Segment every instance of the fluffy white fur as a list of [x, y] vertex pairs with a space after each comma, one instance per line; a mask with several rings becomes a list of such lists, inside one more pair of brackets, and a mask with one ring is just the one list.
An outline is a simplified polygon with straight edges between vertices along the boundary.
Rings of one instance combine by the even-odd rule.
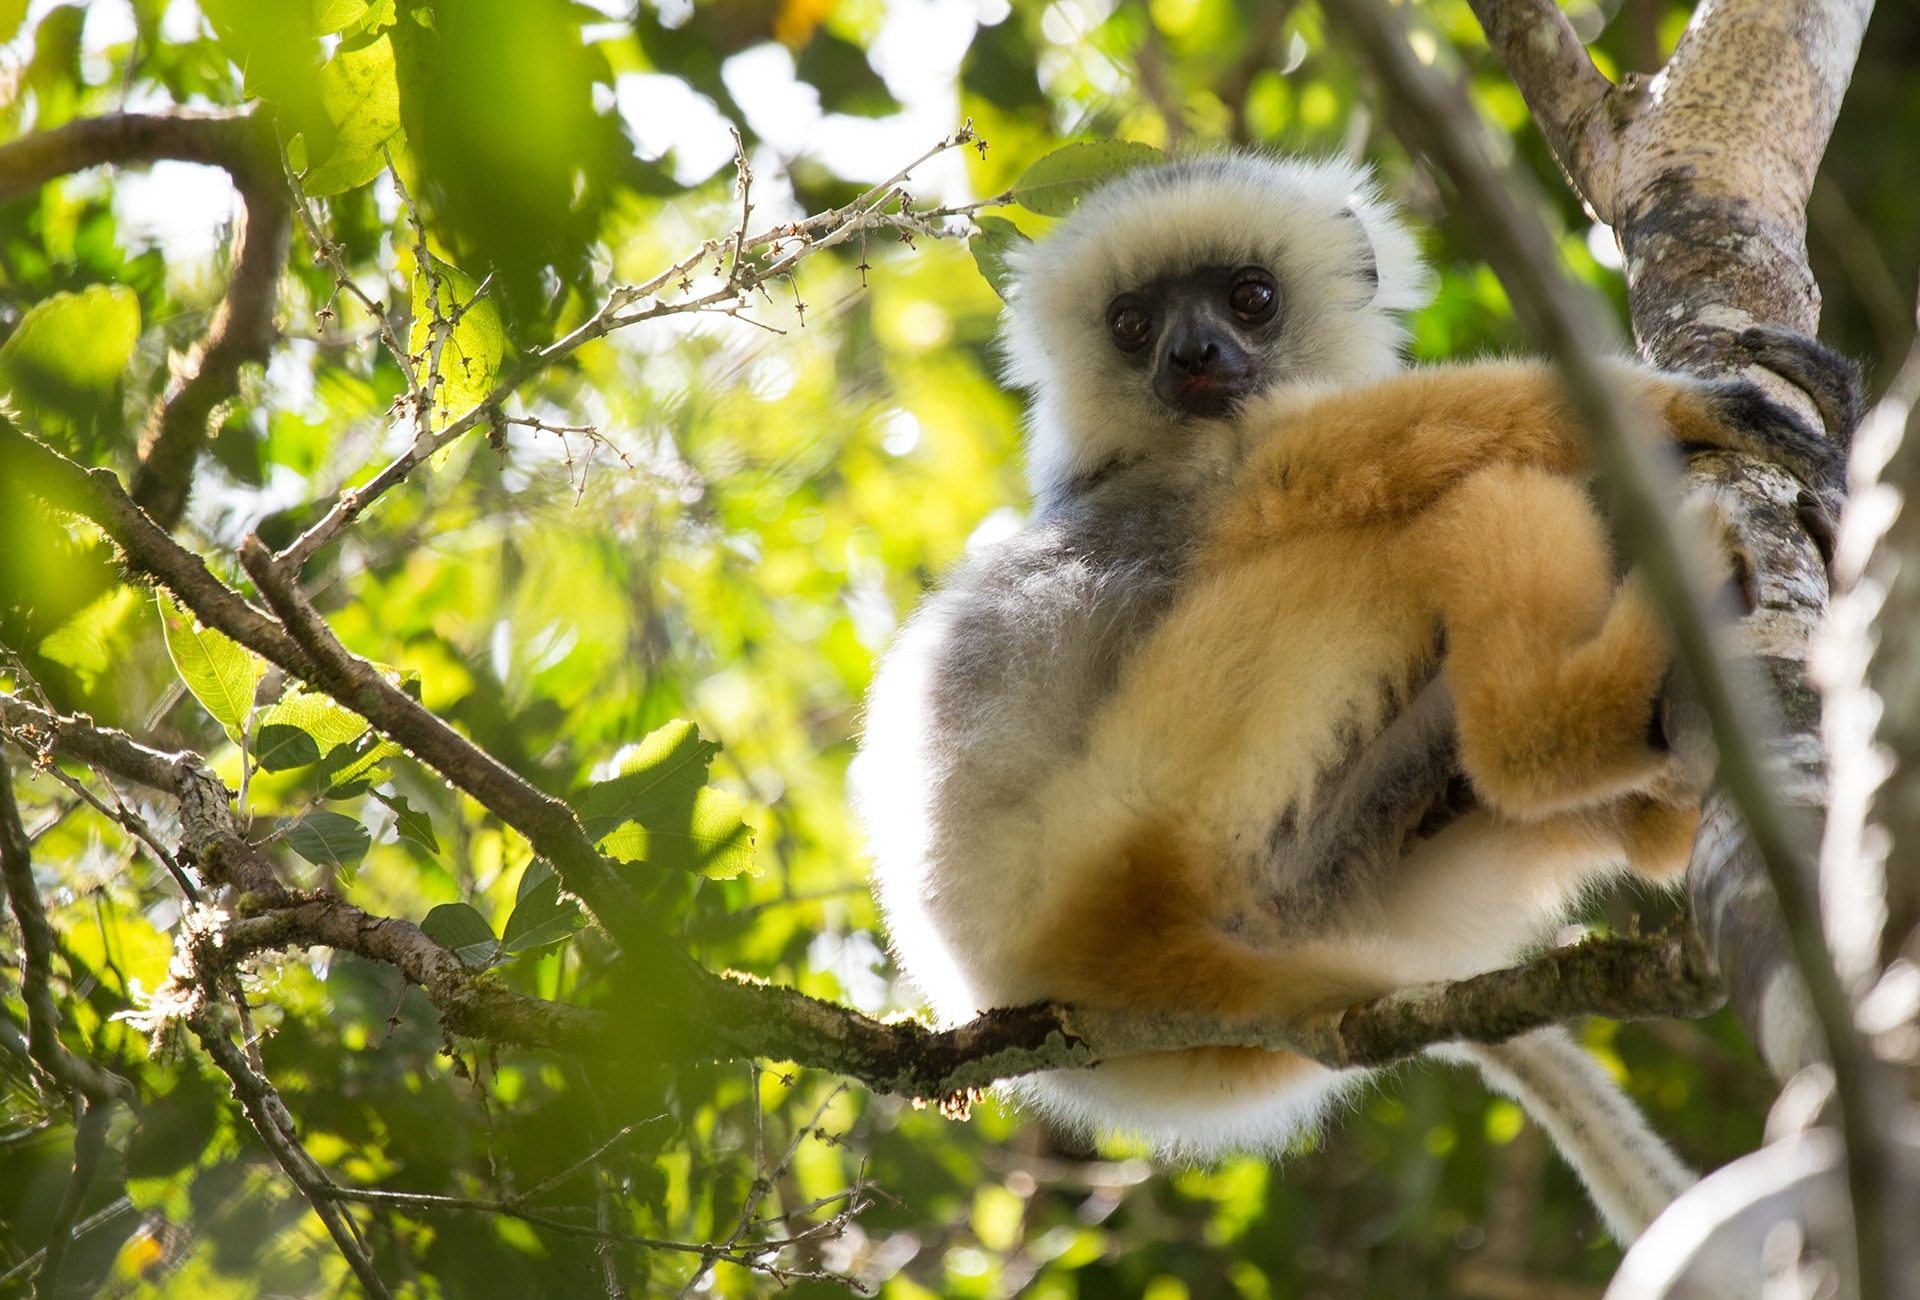
[[1029, 479], [1037, 499], [1049, 502], [1068, 482], [1115, 457], [1146, 451], [1175, 424], [1175, 416], [1128, 375], [1105, 333], [1104, 309], [1116, 294], [1150, 276], [1206, 263], [1266, 265], [1283, 284], [1284, 352], [1294, 359], [1294, 372], [1272, 377], [1277, 384], [1311, 379], [1358, 384], [1399, 370], [1404, 336], [1399, 314], [1427, 303], [1432, 283], [1414, 238], [1382, 199], [1366, 169], [1350, 163], [1261, 154], [1219, 154], [1136, 171], [1089, 197], [1072, 217], [1043, 239], [1014, 251], [1015, 276], [1002, 328], [1007, 379], [1032, 395], [1027, 454]]

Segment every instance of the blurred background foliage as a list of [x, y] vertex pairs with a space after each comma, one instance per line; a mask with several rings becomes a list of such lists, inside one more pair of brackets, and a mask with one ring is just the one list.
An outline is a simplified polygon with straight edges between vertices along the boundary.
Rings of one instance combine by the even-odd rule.
[[[841, 786], [873, 660], [916, 597], [969, 543], [1019, 518], [1018, 405], [995, 381], [995, 298], [958, 240], [869, 239], [812, 257], [737, 318], [674, 316], [589, 345], [525, 386], [511, 410], [582, 431], [470, 435], [307, 565], [309, 587], [349, 646], [416, 679], [425, 702], [545, 790], [575, 793], [670, 718], [725, 743], [711, 776], [756, 830], [756, 869], [724, 879], [639, 864], [636, 877], [701, 960], [886, 1013], [913, 1006], [888, 965]], [[949, 152], [917, 169], [908, 188], [928, 203], [992, 195], [1061, 140], [1112, 135], [1174, 148], [1234, 143], [1365, 155], [1422, 221], [1444, 288], [1414, 330], [1423, 359], [1526, 347], [1448, 196], [1390, 136], [1314, 5], [1222, 0], [568, 0], [13, 0], [0, 6], [0, 132], [9, 138], [120, 110], [269, 108], [312, 208], [365, 296], [406, 312], [415, 264], [408, 195], [438, 257], [491, 288], [511, 360], [577, 326], [613, 282], [643, 280], [738, 221], [730, 125], [752, 161], [755, 231], [849, 200], [970, 118], [992, 148]], [[983, 1103], [964, 1124], [804, 1072], [610, 1067], [446, 1041], [431, 1008], [391, 970], [319, 952], [260, 964], [253, 991], [262, 1053], [315, 1156], [351, 1185], [487, 1197], [533, 1188], [633, 1124], [607, 1155], [547, 1194], [637, 1235], [696, 1244], [728, 1235], [759, 1171], [777, 1174], [751, 1237], [830, 1218], [857, 1184], [868, 1205], [837, 1239], [780, 1256], [893, 1296], [1596, 1296], [1618, 1259], [1567, 1172], [1513, 1107], [1448, 1067], [1406, 1066], [1285, 1163], [1157, 1171], [1122, 1147], [1094, 1150]], [[342, 1263], [191, 1044], [152, 1040], [118, 1015], [162, 983], [182, 902], [161, 866], [65, 785], [15, 763], [39, 874], [62, 941], [57, 981], [69, 1044], [139, 1078], [144, 1103], [121, 1120], [70, 1273], [109, 1296], [320, 1296], [351, 1289]], [[237, 202], [222, 172], [169, 164], [80, 173], [0, 205], [0, 382], [31, 425], [83, 460], [129, 473], [145, 416], [219, 304]], [[226, 576], [248, 530], [278, 546], [406, 445], [398, 363], [375, 344], [372, 319], [296, 225], [273, 359], [223, 411], [180, 534]], [[126, 585], [96, 533], [45, 513], [0, 464], [0, 679], [163, 746], [199, 749], [237, 786], [243, 755], [178, 680], [149, 591]], [[1920, 11], [1881, 5], [1809, 214], [1829, 340], [1887, 373], [1911, 337], [1920, 210], [1910, 150], [1920, 125]], [[500, 933], [528, 876], [527, 845], [403, 756], [389, 756], [381, 789], [432, 821], [431, 848], [371, 791], [325, 800], [371, 838], [355, 861], [316, 864], [275, 841], [288, 878], [417, 922], [436, 904], [467, 902]], [[376, 1210], [360, 1215], [388, 1279], [408, 1296], [604, 1296], [606, 1263], [589, 1242], [485, 1214]], [[1733, 1024], [1727, 1019], [1584, 1030], [1691, 1162], [1710, 1167], [1756, 1144], [1771, 1089]], [[1576, 274], [1622, 304], [1610, 237], [1573, 205], [1463, 0], [1413, 3], [1422, 55], [1460, 67], [1518, 165], [1538, 180]], [[71, 1115], [46, 1109], [13, 1056], [0, 1055], [0, 1295], [23, 1294], [71, 1159]], [[1653, 69], [1678, 40], [1690, 6], [1659, 0], [1577, 0], [1564, 6], [1608, 73]], [[604, 950], [590, 934], [521, 952], [498, 975], [524, 992], [588, 1002], [606, 997]], [[248, 807], [261, 836], [322, 802], [309, 770], [255, 776]], [[697, 1253], [618, 1247], [608, 1257], [637, 1294], [676, 1293], [696, 1273]], [[1657, 925], [1670, 905], [1642, 894], [1605, 903], [1596, 924]], [[728, 1296], [772, 1291], [772, 1279], [722, 1264], [697, 1286]], [[798, 1280], [790, 1294], [840, 1294], [834, 1282]], [[122, 791], [165, 830], [165, 804]], [[24, 1023], [12, 977], [0, 989], [11, 1022]]]

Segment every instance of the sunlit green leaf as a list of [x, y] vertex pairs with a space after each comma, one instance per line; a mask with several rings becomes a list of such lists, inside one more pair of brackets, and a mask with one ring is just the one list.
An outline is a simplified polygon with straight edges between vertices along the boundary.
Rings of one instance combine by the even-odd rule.
[[1162, 163], [1166, 156], [1151, 146], [1130, 141], [1110, 140], [1071, 144], [1051, 152], [1031, 165], [1013, 186], [1013, 199], [1023, 207], [1041, 215], [1060, 217], [1070, 215], [1086, 195], [1110, 181], [1139, 168]]
[[169, 654], [183, 683], [214, 719], [220, 722], [232, 738], [239, 738], [253, 703], [254, 689], [265, 669], [265, 664], [220, 631], [203, 626], [163, 592], [156, 597]]
[[491, 392], [505, 351], [505, 335], [498, 306], [489, 295], [479, 295], [479, 283], [457, 268], [436, 258], [432, 263], [432, 279], [416, 273], [413, 283], [413, 326], [409, 341], [410, 354], [420, 359], [417, 378], [424, 387], [437, 364], [439, 387], [435, 405], [436, 423], [443, 424], [466, 414]]
[[742, 874], [760, 874], [754, 859], [754, 831], [744, 820], [740, 800], [728, 793], [710, 786], [698, 790], [690, 801], [671, 809], [658, 809], [645, 823], [630, 821], [600, 841], [603, 851], [618, 859], [693, 872], [714, 879], [729, 879]]
[[365, 827], [352, 817], [328, 810], [319, 810], [308, 813], [297, 822], [283, 820], [280, 824], [285, 842], [305, 859], [317, 865], [349, 867], [359, 864], [371, 846], [370, 836]]
[[0, 350], [0, 384], [25, 405], [77, 419], [98, 415], [112, 399], [129, 365], [140, 334], [141, 316], [138, 296], [126, 287], [97, 285], [77, 293], [55, 293], [28, 309]]
[[345, 708], [329, 696], [294, 684], [279, 699], [261, 711], [258, 721], [263, 729], [269, 725], [282, 725], [295, 728], [311, 737], [321, 753], [357, 739], [368, 730], [369, 725], [365, 719]]
[[313, 0], [315, 30], [321, 35], [329, 35], [343, 30], [358, 21], [367, 11], [369, 7], [367, 0]]
[[369, 730], [356, 741], [336, 746], [323, 756], [320, 767], [320, 777], [325, 797], [335, 799], [351, 798], [363, 793], [373, 782], [385, 779], [385, 771], [380, 765], [388, 758], [400, 752], [399, 747]]
[[421, 923], [421, 930], [443, 947], [451, 951], [468, 967], [485, 967], [499, 955], [501, 944], [482, 915], [470, 905], [463, 903], [449, 903], [433, 907]]
[[664, 814], [672, 813], [691, 801], [705, 783], [712, 760], [722, 750], [721, 744], [703, 739], [693, 723], [676, 720], [653, 731], [621, 762], [619, 775], [589, 787], [580, 807], [588, 834], [603, 834], [628, 821], [648, 822]]
[[112, 665], [117, 650], [116, 635], [140, 602], [135, 589], [123, 586], [100, 597], [41, 643], [38, 651], [44, 656], [71, 669], [87, 689]]
[[386, 147], [400, 129], [400, 103], [392, 42], [386, 34], [343, 42], [319, 73], [320, 101], [335, 130], [331, 148], [323, 158], [313, 159], [303, 181], [309, 195], [325, 196], [356, 188], [380, 173], [387, 161]]

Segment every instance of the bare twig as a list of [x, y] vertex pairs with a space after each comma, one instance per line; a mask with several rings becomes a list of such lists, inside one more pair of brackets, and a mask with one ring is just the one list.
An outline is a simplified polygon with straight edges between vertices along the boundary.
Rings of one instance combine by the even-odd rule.
[[118, 792], [113, 790], [116, 806], [110, 807], [82, 782], [55, 765], [46, 769], [52, 777], [73, 792], [77, 798], [107, 820], [121, 827], [147, 848], [167, 871], [189, 901], [199, 902], [199, 892], [173, 855], [160, 840], [152, 827], [121, 800]]
[[452, 336], [457, 314], [443, 311], [440, 299], [441, 276], [430, 248], [424, 218], [389, 156], [387, 169], [414, 233], [416, 272], [425, 284], [427, 345], [423, 355], [416, 357], [409, 352], [403, 363], [410, 371], [421, 370], [425, 374], [411, 387], [414, 397], [415, 445], [431, 440], [434, 409], [444, 385], [441, 369], [445, 348]]
[[[491, 391], [471, 410], [419, 439], [361, 487], [344, 491], [330, 511], [271, 560], [282, 572], [292, 572], [437, 451], [475, 428], [490, 424], [507, 399], [529, 380], [587, 344], [634, 324], [682, 314], [722, 314], [760, 326], [742, 313], [748, 295], [761, 285], [787, 276], [802, 258], [876, 228], [936, 238], [960, 232], [943, 229], [939, 222], [1006, 201], [1005, 194], [970, 204], [916, 211], [904, 205], [906, 196], [899, 187], [917, 166], [940, 153], [979, 141], [969, 126], [944, 139], [905, 168], [847, 205], [749, 237], [737, 232], [726, 240], [710, 239], [650, 279], [637, 285], [615, 286], [591, 317], [559, 340], [524, 357], [496, 381]], [[737, 262], [716, 288], [695, 295], [692, 278], [707, 260], [723, 256], [730, 245], [741, 255], [770, 250], [763, 264]]]
[[[400, 339], [385, 304], [377, 302], [358, 285], [346, 264], [344, 251], [339, 244], [328, 238], [298, 175], [283, 159], [283, 178], [293, 198], [293, 208], [317, 257], [334, 272], [336, 294], [343, 290], [359, 303], [375, 325], [377, 336], [397, 366], [408, 388], [407, 399], [416, 409], [422, 399], [421, 390], [405, 344]], [[330, 311], [330, 307], [322, 309], [323, 320]]]
[[[477, 1198], [346, 1187], [330, 1183], [318, 1193], [338, 1201], [416, 1210], [485, 1213], [510, 1217], [565, 1236], [616, 1243], [637, 1248], [689, 1254], [781, 1278], [797, 1278], [846, 1282], [842, 1276], [822, 1270], [799, 1270], [778, 1265], [770, 1258], [785, 1250], [819, 1241], [837, 1229], [834, 1220], [782, 1237], [765, 1239], [726, 1249], [713, 1244], [651, 1237], [558, 1217], [565, 1209], [536, 1210], [527, 1205], [524, 1198]], [[579, 1206], [578, 1213], [590, 1215], [592, 1209]]]
[[27, 1010], [31, 1058], [67, 1091], [90, 1102], [135, 1101], [137, 1093], [131, 1081], [88, 1060], [71, 1054], [59, 1039], [59, 1015], [52, 989], [52, 956], [59, 945], [33, 877], [31, 851], [13, 794], [11, 765], [0, 750], [0, 877], [21, 934], [23, 957], [21, 996]]
[[99, 1172], [113, 1110], [113, 1101], [87, 1099], [76, 1127], [72, 1168], [49, 1229], [48, 1243], [34, 1281], [35, 1300], [55, 1300], [61, 1293], [59, 1281], [67, 1252], [78, 1235], [79, 1212]]
[[[70, 1240], [77, 1240], [107, 1223], [136, 1209], [130, 1198], [124, 1195], [115, 1199], [85, 1219], [74, 1225], [69, 1234]], [[33, 1253], [0, 1275], [0, 1288], [4, 1286], [40, 1266], [48, 1251], [44, 1248]]]
[[663, 1114], [623, 1125], [610, 1136], [574, 1162], [535, 1184], [517, 1199], [526, 1202], [532, 1202], [567, 1182], [584, 1170], [595, 1167], [617, 1146], [635, 1133], [648, 1126], [665, 1120], [667, 1116]]
[[376, 1300], [387, 1300], [392, 1295], [375, 1267], [359, 1229], [339, 1205], [338, 1188], [297, 1139], [292, 1118], [271, 1082], [257, 1071], [245, 1052], [238, 1048], [210, 1011], [203, 1010], [189, 1021], [205, 1051], [230, 1082], [246, 1116], [283, 1171], [311, 1205], [363, 1288]]

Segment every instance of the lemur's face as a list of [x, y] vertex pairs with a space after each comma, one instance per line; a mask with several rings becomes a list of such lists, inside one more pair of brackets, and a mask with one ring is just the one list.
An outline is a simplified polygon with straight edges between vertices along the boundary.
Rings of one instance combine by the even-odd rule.
[[1401, 313], [1426, 301], [1428, 280], [1412, 237], [1373, 193], [1364, 171], [1343, 162], [1289, 159], [1265, 155], [1216, 155], [1136, 171], [1084, 198], [1077, 209], [1039, 239], [1016, 248], [1001, 348], [1009, 380], [1032, 395], [1028, 465], [1038, 498], [1063, 500], [1110, 467], [1151, 461], [1204, 467], [1233, 452], [1244, 405], [1268, 389], [1295, 383], [1354, 385], [1389, 375], [1400, 367]]
[[1285, 305], [1279, 279], [1264, 266], [1206, 264], [1181, 272], [1163, 274], [1113, 297], [1104, 314], [1108, 339], [1131, 370], [1148, 382], [1157, 400], [1177, 414], [1211, 418], [1228, 414], [1238, 403], [1274, 382], [1271, 358], [1282, 332]]

